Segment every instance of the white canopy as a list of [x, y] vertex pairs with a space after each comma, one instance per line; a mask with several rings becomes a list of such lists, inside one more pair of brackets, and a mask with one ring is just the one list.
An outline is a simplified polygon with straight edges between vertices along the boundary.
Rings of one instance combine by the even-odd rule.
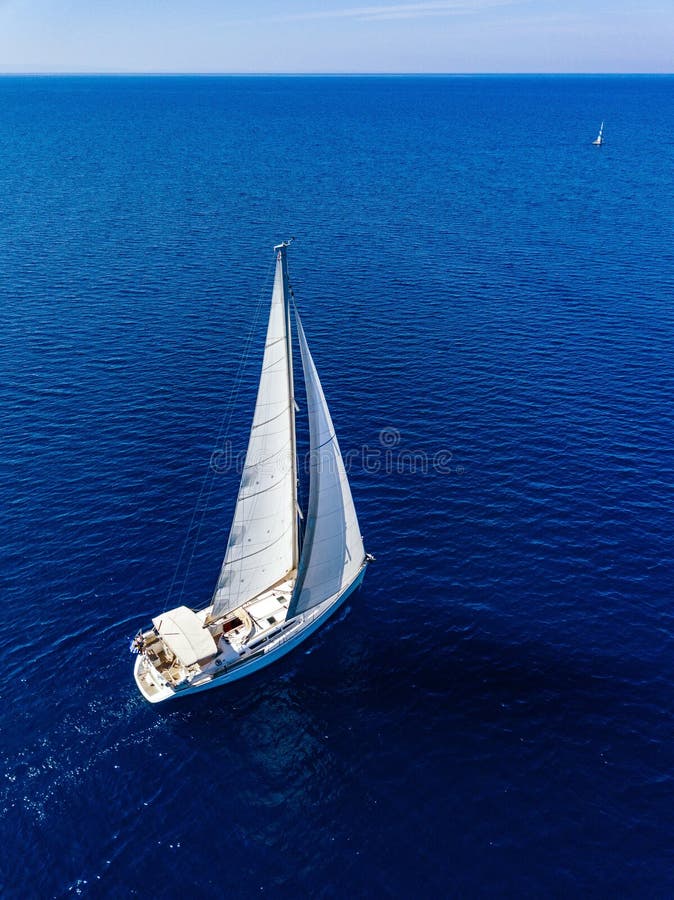
[[217, 647], [213, 638], [208, 629], [204, 628], [202, 620], [190, 609], [184, 606], [180, 606], [152, 619], [154, 625], [165, 644], [184, 666], [190, 666], [196, 663], [202, 664], [213, 658], [217, 652]]

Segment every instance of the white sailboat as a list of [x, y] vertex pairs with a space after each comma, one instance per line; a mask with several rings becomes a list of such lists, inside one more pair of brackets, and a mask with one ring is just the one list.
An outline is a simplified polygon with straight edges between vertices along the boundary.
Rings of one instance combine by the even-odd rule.
[[156, 703], [227, 684], [265, 667], [290, 651], [316, 631], [360, 585], [371, 557], [365, 553], [350, 488], [328, 407], [297, 311], [295, 316], [306, 390], [310, 438], [310, 477], [308, 510], [302, 535], [298, 497], [294, 390], [287, 254], [288, 241], [276, 246], [276, 267], [263, 361], [255, 411], [233, 519], [223, 563], [210, 603], [199, 610], [180, 606], [155, 617], [149, 630], [139, 632], [131, 647], [138, 654], [134, 668], [135, 683], [146, 700]]
[[603, 137], [604, 121], [602, 121], [597, 138], [592, 142], [594, 146], [595, 145], [599, 146], [603, 145], [604, 141]]

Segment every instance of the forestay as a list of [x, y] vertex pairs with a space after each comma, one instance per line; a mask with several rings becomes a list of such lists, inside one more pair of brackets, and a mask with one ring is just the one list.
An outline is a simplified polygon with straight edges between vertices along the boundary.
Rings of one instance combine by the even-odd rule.
[[212, 618], [226, 614], [260, 593], [286, 576], [295, 566], [295, 539], [296, 491], [294, 471], [294, 425], [290, 350], [288, 338], [288, 313], [284, 290], [283, 252], [278, 252], [277, 262], [262, 370], [253, 422], [232, 525], [223, 564], [213, 597]]
[[317, 372], [310, 353], [299, 317], [295, 311], [305, 381], [310, 432], [310, 487], [305, 536], [297, 580], [288, 613], [288, 618], [312, 608], [323, 601], [340, 593], [356, 576], [364, 561], [365, 553], [348, 480], [331, 418]]

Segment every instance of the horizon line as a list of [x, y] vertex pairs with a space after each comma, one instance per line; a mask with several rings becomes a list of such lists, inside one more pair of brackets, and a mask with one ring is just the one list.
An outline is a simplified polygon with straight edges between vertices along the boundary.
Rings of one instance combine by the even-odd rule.
[[672, 77], [674, 72], [640, 71], [608, 72], [592, 71], [583, 72], [565, 71], [544, 72], [522, 71], [428, 72], [406, 71], [374, 71], [370, 72], [338, 71], [323, 72], [307, 71], [288, 72], [280, 71], [233, 71], [215, 70], [211, 71], [161, 70], [31, 70], [13, 71], [0, 69], [0, 77], [15, 77], [19, 76], [42, 77], [108, 76], [131, 77], [149, 76], [156, 77], [322, 77], [460, 77]]

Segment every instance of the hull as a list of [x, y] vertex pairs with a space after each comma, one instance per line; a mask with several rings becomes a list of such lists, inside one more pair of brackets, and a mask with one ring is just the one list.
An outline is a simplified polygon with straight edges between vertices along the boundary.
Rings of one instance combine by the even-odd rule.
[[365, 564], [351, 583], [342, 593], [320, 605], [298, 621], [297, 625], [289, 624], [286, 630], [277, 638], [270, 640], [269, 645], [252, 659], [235, 664], [228, 670], [216, 673], [202, 682], [175, 689], [167, 685], [162, 689], [150, 693], [145, 689], [141, 676], [142, 657], [138, 655], [134, 667], [134, 678], [141, 693], [150, 703], [158, 703], [179, 697], [190, 695], [225, 685], [259, 671], [289, 653], [323, 625], [327, 619], [339, 609], [348, 597], [360, 587], [366, 571]]

